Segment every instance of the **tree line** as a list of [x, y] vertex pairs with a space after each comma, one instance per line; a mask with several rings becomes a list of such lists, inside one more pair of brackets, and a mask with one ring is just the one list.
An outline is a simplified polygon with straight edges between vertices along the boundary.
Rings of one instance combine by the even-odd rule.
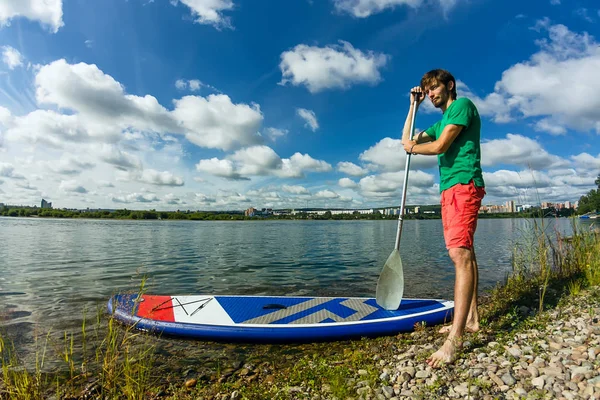
[[597, 184], [597, 189], [593, 189], [585, 195], [580, 198], [578, 208], [578, 213], [583, 214], [596, 211], [596, 212], [600, 211], [600, 173], [595, 181], [596, 186]]

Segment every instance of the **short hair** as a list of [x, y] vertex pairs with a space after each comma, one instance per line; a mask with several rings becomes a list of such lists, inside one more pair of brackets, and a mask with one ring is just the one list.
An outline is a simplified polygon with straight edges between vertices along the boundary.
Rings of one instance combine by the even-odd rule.
[[426, 73], [422, 78], [420, 84], [421, 88], [425, 91], [427, 86], [429, 86], [434, 83], [442, 83], [447, 87], [449, 82], [453, 82], [453, 88], [451, 91], [451, 95], [452, 99], [457, 99], [456, 81], [452, 74], [446, 70], [442, 69], [435, 69]]

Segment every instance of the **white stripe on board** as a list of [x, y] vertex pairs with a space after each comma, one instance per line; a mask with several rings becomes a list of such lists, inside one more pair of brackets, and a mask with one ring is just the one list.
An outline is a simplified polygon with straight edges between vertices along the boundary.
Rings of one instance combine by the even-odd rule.
[[[223, 325], [235, 325], [235, 323], [219, 303], [213, 296], [172, 296], [172, 300], [175, 322], [200, 324]], [[198, 301], [198, 300], [207, 299], [204, 301]], [[183, 307], [178, 304], [182, 303]], [[204, 307], [200, 308], [204, 303]]]

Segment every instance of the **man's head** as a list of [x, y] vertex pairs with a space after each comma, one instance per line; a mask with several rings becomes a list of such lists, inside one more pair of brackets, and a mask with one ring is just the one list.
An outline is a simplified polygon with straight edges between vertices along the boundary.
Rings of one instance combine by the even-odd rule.
[[435, 107], [443, 107], [449, 99], [455, 100], [457, 98], [456, 85], [456, 81], [452, 74], [445, 70], [441, 69], [436, 69], [428, 72], [422, 77], [420, 84], [422, 90], [430, 99]]

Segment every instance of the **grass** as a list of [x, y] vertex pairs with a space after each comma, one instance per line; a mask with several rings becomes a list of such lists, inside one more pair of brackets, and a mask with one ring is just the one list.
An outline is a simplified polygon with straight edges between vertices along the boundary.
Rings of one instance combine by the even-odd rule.
[[[202, 380], [193, 388], [184, 388], [182, 376], [177, 376], [169, 383], [152, 375], [156, 354], [155, 337], [137, 332], [134, 328], [123, 326], [99, 309], [93, 321], [89, 321], [85, 311], [80, 337], [68, 332], [55, 336], [49, 333], [35, 340], [35, 361], [26, 367], [17, 350], [5, 336], [0, 335], [0, 399], [42, 399], [53, 395], [57, 398], [74, 397], [86, 395], [90, 398], [119, 399], [144, 399], [162, 391], [165, 399], [219, 398], [237, 391], [239, 399], [278, 399], [307, 398], [319, 394], [326, 398], [358, 398], [356, 384], [364, 380], [365, 392], [384, 383], [379, 380], [380, 367], [373, 354], [400, 354], [414, 344], [416, 339], [409, 335], [344, 342], [342, 351], [337, 351], [331, 346], [313, 347], [311, 351], [299, 351], [285, 364], [268, 350], [257, 358], [257, 367], [249, 375], [256, 375], [252, 380], [236, 371], [231, 374], [219, 367], [214, 378]], [[495, 334], [491, 337], [482, 334], [472, 335], [473, 349], [486, 345], [491, 340], [501, 342], [518, 330], [545, 323], [540, 311], [556, 306], [564, 296], [576, 296], [590, 286], [600, 285], [600, 238], [592, 232], [573, 227], [573, 235], [567, 238], [549, 230], [549, 226], [534, 222], [528, 234], [513, 250], [513, 272], [500, 284], [484, 296], [481, 311], [481, 329]], [[442, 394], [445, 382], [437, 381], [429, 385], [423, 384], [420, 396], [431, 398]], [[434, 327], [417, 326], [414, 333], [431, 343]], [[423, 351], [416, 351], [413, 361], [417, 363], [428, 355]], [[478, 379], [471, 379], [470, 384], [486, 389]], [[48, 366], [54, 360], [61, 366], [53, 369]], [[141, 281], [140, 293], [144, 292], [145, 280]]]
[[[83, 395], [94, 396], [109, 399], [143, 399], [152, 385], [151, 371], [154, 360], [154, 347], [151, 343], [151, 338], [140, 334], [132, 327], [121, 327], [111, 315], [105, 323], [103, 310], [98, 309], [94, 331], [95, 346], [93, 355], [88, 354], [87, 318], [85, 311], [82, 326], [82, 346], [75, 346], [75, 337], [73, 333], [64, 332], [60, 339], [53, 338], [51, 332], [46, 335], [43, 345], [40, 350], [36, 336], [35, 365], [31, 368], [26, 368], [13, 343], [0, 333], [0, 356], [2, 371], [0, 386], [0, 400], [29, 400], [46, 399], [51, 392], [59, 398]], [[52, 353], [63, 367], [58, 367], [55, 371], [45, 372], [45, 364]], [[140, 290], [143, 290], [144, 278]]]

